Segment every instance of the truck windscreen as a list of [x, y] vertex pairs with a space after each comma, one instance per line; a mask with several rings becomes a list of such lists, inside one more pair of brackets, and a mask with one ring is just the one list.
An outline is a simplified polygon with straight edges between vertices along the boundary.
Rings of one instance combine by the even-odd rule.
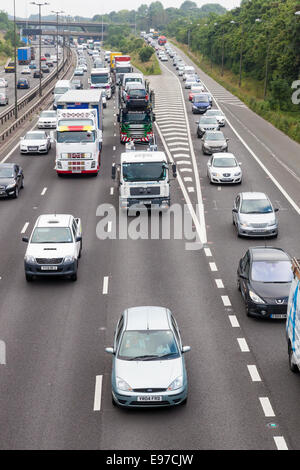
[[108, 83], [109, 79], [108, 74], [105, 74], [101, 75], [91, 75], [91, 83], [94, 84], [99, 84], [104, 83], [102, 84]]
[[151, 123], [149, 114], [141, 112], [142, 113], [124, 113], [123, 116], [123, 122], [128, 123], [140, 123], [142, 124], [147, 123]]
[[147, 162], [145, 163], [123, 163], [122, 168], [124, 181], [132, 182], [135, 181], [160, 181], [166, 179], [166, 170], [168, 167], [165, 162]]
[[131, 72], [131, 68], [129, 65], [128, 67], [122, 66], [117, 66], [116, 69], [116, 73], [129, 73]]
[[57, 143], [86, 143], [95, 142], [95, 131], [69, 131], [59, 132], [58, 130], [57, 135]]

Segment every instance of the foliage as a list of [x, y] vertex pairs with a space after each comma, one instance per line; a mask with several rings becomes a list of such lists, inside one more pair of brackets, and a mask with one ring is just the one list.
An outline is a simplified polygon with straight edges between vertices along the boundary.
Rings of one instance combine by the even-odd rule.
[[139, 57], [142, 62], [148, 62], [153, 54], [154, 53], [154, 49], [151, 47], [149, 46], [145, 46], [141, 48], [139, 52]]

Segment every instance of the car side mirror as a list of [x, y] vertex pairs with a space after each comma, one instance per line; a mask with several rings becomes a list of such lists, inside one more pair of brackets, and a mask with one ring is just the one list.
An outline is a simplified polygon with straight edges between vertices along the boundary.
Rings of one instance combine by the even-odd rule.
[[26, 243], [30, 242], [29, 241], [29, 238], [25, 236], [23, 238], [22, 236], [22, 241]]
[[279, 208], [274, 208], [274, 212], [278, 212], [279, 210]]
[[105, 350], [107, 353], [111, 354], [115, 354], [115, 352], [114, 348], [110, 347], [106, 347]]
[[185, 353], [190, 351], [191, 349], [191, 347], [189, 346], [183, 346], [182, 349], [182, 353]]
[[75, 241], [75, 242], [79, 242], [82, 241], [82, 236], [76, 236]]
[[229, 138], [226, 138], [226, 142], [230, 141], [229, 140]]
[[237, 213], [238, 213], [238, 211], [235, 207], [234, 209], [233, 207], [232, 212]]

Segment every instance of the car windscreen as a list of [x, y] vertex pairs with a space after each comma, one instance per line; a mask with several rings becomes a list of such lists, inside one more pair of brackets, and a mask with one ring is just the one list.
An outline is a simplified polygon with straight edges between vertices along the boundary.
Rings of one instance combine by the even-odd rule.
[[123, 179], [126, 181], [158, 181], [166, 179], [166, 171], [168, 167], [166, 163], [162, 162], [147, 162], [145, 163], [123, 163], [122, 167], [123, 175]]
[[43, 111], [40, 115], [40, 117], [51, 118], [56, 117], [56, 113], [55, 112], [47, 111]]
[[252, 265], [251, 273], [251, 277], [252, 281], [255, 281], [267, 283], [282, 283], [291, 282], [293, 277], [293, 273], [291, 267], [291, 262], [287, 260], [282, 260], [280, 261], [254, 261]]
[[204, 117], [200, 119], [200, 124], [211, 124], [218, 125], [218, 124], [215, 118], [211, 117], [213, 118]]
[[95, 142], [95, 131], [67, 131], [59, 132], [58, 130], [57, 135], [57, 142], [60, 143], [86, 143]]
[[67, 227], [36, 227], [32, 236], [31, 243], [72, 243], [72, 235], [70, 229]]
[[274, 211], [270, 203], [267, 199], [246, 199], [242, 201], [240, 212], [246, 214], [266, 213], [270, 213]]
[[7, 168], [3, 167], [2, 169], [0, 166], [0, 178], [10, 178], [14, 177], [13, 170], [12, 168]]
[[43, 133], [30, 133], [30, 132], [26, 134], [25, 139], [28, 140], [40, 140], [45, 139], [45, 134]]
[[70, 88], [64, 87], [56, 87], [54, 91], [55, 96], [57, 94], [62, 94], [66, 93], [69, 89]]
[[123, 334], [118, 352], [118, 358], [125, 360], [158, 360], [164, 357], [167, 359], [178, 358], [179, 354], [178, 348], [172, 330], [147, 330], [141, 331], [127, 330]]
[[224, 116], [223, 112], [218, 110], [208, 110], [206, 114], [210, 116]]
[[224, 141], [225, 139], [223, 133], [207, 132], [205, 134], [205, 140], [212, 141]]
[[145, 90], [143, 89], [132, 89], [132, 88], [128, 90], [127, 93], [130, 97], [131, 98], [145, 98], [147, 94]]
[[91, 76], [91, 82], [94, 84], [101, 84], [108, 83], [109, 79], [109, 77], [108, 73], [104, 73], [106, 74], [92, 75]]
[[213, 166], [218, 168], [218, 167], [222, 168], [223, 167], [236, 167], [237, 165], [237, 163], [235, 159], [233, 158], [229, 158], [215, 157], [213, 160]]
[[207, 95], [194, 95], [193, 100], [193, 102], [200, 102], [209, 103], [209, 99], [208, 99]]

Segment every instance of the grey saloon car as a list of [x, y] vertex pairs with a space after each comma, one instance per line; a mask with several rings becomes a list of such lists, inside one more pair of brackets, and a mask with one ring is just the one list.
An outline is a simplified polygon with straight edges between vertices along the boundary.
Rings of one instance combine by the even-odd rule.
[[236, 228], [238, 237], [277, 237], [278, 233], [278, 220], [276, 214], [279, 208], [273, 208], [272, 204], [266, 194], [259, 192], [245, 192], [237, 195], [234, 202], [234, 206], [232, 212], [233, 223]]
[[228, 141], [229, 139], [224, 137], [224, 135], [222, 131], [206, 131], [203, 137], [202, 138], [202, 148], [203, 154], [207, 154], [211, 155], [215, 152], [227, 152], [228, 148]]
[[112, 377], [112, 403], [121, 407], [136, 408], [173, 406], [186, 403], [188, 389], [184, 353], [190, 350], [190, 346], [182, 346], [179, 330], [175, 319], [168, 308], [154, 306], [131, 307], [124, 311], [117, 325], [115, 333], [113, 347], [106, 348], [106, 352], [113, 354]]

